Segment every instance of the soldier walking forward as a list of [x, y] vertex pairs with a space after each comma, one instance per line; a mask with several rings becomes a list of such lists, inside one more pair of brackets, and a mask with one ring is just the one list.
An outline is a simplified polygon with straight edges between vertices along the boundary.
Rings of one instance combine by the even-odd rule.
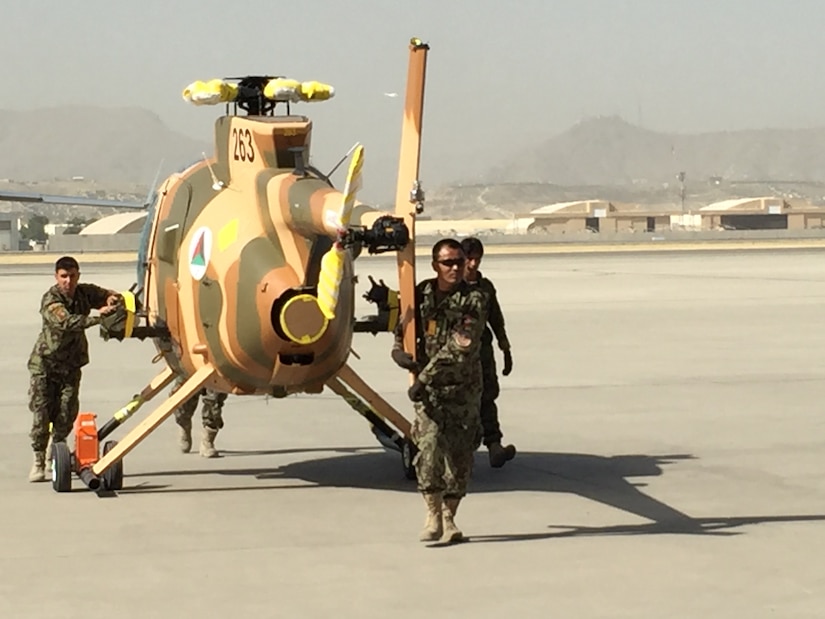
[[477, 287], [484, 293], [486, 315], [484, 319], [485, 326], [481, 346], [481, 355], [483, 383], [480, 412], [483, 434], [483, 443], [488, 449], [490, 466], [498, 469], [517, 455], [515, 445], [502, 446], [503, 435], [500, 427], [496, 400], [500, 393], [493, 343], [493, 334], [503, 355], [504, 363], [502, 374], [507, 377], [511, 372], [513, 364], [510, 343], [506, 333], [503, 313], [497, 297], [497, 291], [491, 280], [483, 276], [479, 269], [484, 252], [483, 245], [479, 238], [469, 237], [461, 241], [466, 260], [464, 278], [471, 286]]
[[412, 427], [412, 438], [418, 449], [414, 462], [419, 490], [422, 494], [428, 510], [421, 541], [459, 542], [463, 537], [454, 520], [461, 500], [465, 496], [473, 465], [473, 456], [481, 441], [479, 410], [481, 394], [481, 377], [480, 346], [483, 327], [483, 294], [463, 281], [464, 255], [460, 244], [455, 239], [442, 239], [435, 244], [432, 251], [432, 265], [437, 277], [419, 283], [416, 287], [416, 321], [417, 339], [416, 360], [403, 350], [402, 328], [396, 330], [392, 359], [400, 366], [417, 374], [408, 394], [415, 403], [415, 417]]
[[[84, 329], [100, 324], [102, 316], [114, 312], [121, 298], [120, 294], [93, 284], [79, 283], [80, 270], [77, 261], [67, 255], [55, 263], [55, 283], [42, 297], [40, 307], [42, 326], [28, 361], [28, 368], [30, 372], [29, 407], [34, 416], [30, 433], [31, 445], [34, 452], [34, 462], [29, 475], [29, 482], [45, 481], [46, 448], [49, 441], [49, 423], [53, 427], [52, 442], [64, 442], [71, 431], [79, 409], [79, 391], [81, 379], [81, 368], [89, 362], [88, 345]], [[100, 316], [90, 316], [91, 309], [99, 309]]]

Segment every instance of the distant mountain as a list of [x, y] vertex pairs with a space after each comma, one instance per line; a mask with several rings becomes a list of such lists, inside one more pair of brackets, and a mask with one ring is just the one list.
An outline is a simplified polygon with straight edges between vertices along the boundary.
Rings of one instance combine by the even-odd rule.
[[678, 183], [675, 175], [684, 170], [688, 182], [706, 181], [711, 177], [721, 177], [723, 181], [746, 180], [777, 180], [818, 181], [825, 180], [825, 128], [789, 130], [769, 129], [690, 134], [672, 134], [655, 132], [631, 124], [617, 117], [600, 117], [584, 120], [563, 133], [525, 150], [519, 155], [504, 161], [489, 172], [485, 180], [490, 183], [552, 183], [558, 185], [655, 185]]
[[[628, 123], [617, 117], [588, 118], [556, 136], [520, 150], [470, 184], [454, 183], [426, 191], [425, 214], [433, 218], [498, 218], [511, 216], [554, 201], [601, 199], [663, 207], [680, 204], [678, 172], [685, 171], [686, 205], [700, 205], [729, 197], [753, 195], [780, 195], [825, 203], [825, 128], [790, 130], [771, 129], [707, 133], [689, 135], [654, 132]], [[171, 130], [152, 112], [139, 108], [106, 108], [87, 106], [68, 106], [19, 111], [0, 111], [0, 189], [142, 199], [163, 158], [163, 177], [213, 151], [211, 140], [197, 140]], [[35, 205], [24, 206], [0, 202], [0, 211], [14, 210], [24, 214], [38, 212], [60, 222], [76, 215], [100, 217], [113, 211], [95, 208]], [[76, 175], [84, 177], [84, 181], [67, 181]]]
[[141, 108], [105, 108], [86, 106], [67, 106], [21, 111], [0, 111], [0, 177], [21, 182], [54, 180], [79, 176], [109, 183], [132, 183], [151, 184], [162, 158], [165, 173], [181, 168], [199, 158], [203, 151], [209, 153], [214, 149], [211, 143], [193, 139], [172, 130], [164, 124], [156, 114]]

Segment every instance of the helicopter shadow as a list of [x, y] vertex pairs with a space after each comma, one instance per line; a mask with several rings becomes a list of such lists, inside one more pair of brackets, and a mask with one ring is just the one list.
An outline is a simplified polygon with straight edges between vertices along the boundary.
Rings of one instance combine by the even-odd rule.
[[[687, 454], [653, 455], [636, 454], [607, 456], [557, 452], [519, 452], [515, 459], [500, 469], [490, 469], [485, 452], [478, 451], [475, 458], [475, 465], [469, 493], [530, 492], [569, 493], [648, 520], [643, 524], [590, 527], [571, 525], [552, 525], [544, 532], [507, 535], [473, 536], [471, 541], [486, 543], [511, 542], [583, 536], [678, 534], [727, 536], [739, 533], [730, 529], [763, 523], [817, 521], [825, 520], [825, 515], [785, 515], [710, 517], [695, 518], [655, 498], [643, 490], [648, 485], [638, 478], [655, 478], [663, 474], [667, 466], [696, 458]], [[226, 475], [236, 477], [251, 477], [266, 484], [211, 488], [167, 489], [161, 486], [137, 486], [133, 492], [190, 492], [312, 488], [322, 487], [364, 489], [418, 493], [415, 482], [404, 478], [399, 455], [379, 447], [353, 448], [321, 448], [242, 452], [222, 451], [225, 461], [252, 456], [334, 453], [335, 455], [291, 462], [272, 468], [230, 468], [144, 473], [140, 477], [190, 475]], [[296, 480], [307, 482], [307, 486], [294, 486]]]

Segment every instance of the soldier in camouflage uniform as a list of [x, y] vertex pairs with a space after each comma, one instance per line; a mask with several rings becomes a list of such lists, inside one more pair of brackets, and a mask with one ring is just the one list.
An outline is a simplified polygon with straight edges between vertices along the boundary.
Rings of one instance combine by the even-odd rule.
[[[201, 413], [203, 430], [199, 453], [202, 457], [213, 458], [219, 455], [214, 445], [215, 440], [219, 430], [223, 428], [222, 409], [228, 394], [214, 391], [210, 389], [202, 389], [174, 411], [174, 415], [179, 428], [179, 447], [183, 453], [188, 453], [192, 446], [192, 420], [200, 398], [202, 402], [202, 408]], [[171, 393], [173, 393], [182, 386], [185, 381], [184, 377], [178, 377]]]
[[55, 284], [42, 297], [40, 307], [42, 327], [28, 361], [28, 368], [30, 372], [29, 407], [34, 416], [30, 434], [31, 444], [34, 454], [34, 462], [29, 475], [29, 482], [45, 481], [46, 447], [50, 440], [49, 423], [53, 427], [52, 442], [64, 442], [71, 431], [79, 409], [79, 390], [81, 378], [81, 368], [89, 362], [88, 345], [84, 329], [100, 324], [101, 316], [89, 316], [91, 309], [98, 309], [102, 316], [115, 310], [122, 296], [118, 293], [92, 284], [78, 283], [80, 273], [78, 263], [74, 258], [66, 256], [59, 259], [55, 265]]
[[415, 417], [412, 427], [412, 438], [418, 449], [414, 462], [420, 491], [428, 507], [428, 514], [420, 540], [454, 542], [464, 537], [453, 521], [460, 502], [466, 493], [473, 465], [473, 456], [481, 441], [479, 410], [481, 391], [480, 345], [483, 328], [484, 296], [463, 281], [464, 256], [460, 244], [453, 239], [443, 239], [433, 246], [433, 267], [438, 277], [420, 282], [416, 287], [416, 312], [417, 348], [415, 361], [403, 349], [401, 328], [397, 328], [392, 358], [398, 365], [415, 373], [417, 378], [407, 393], [415, 403]]
[[483, 443], [488, 448], [490, 465], [495, 468], [499, 468], [516, 456], [516, 448], [512, 445], [502, 446], [501, 441], [503, 437], [498, 418], [498, 408], [495, 400], [500, 392], [493, 346], [493, 333], [504, 358], [503, 376], [508, 376], [512, 370], [512, 360], [511, 347], [506, 333], [503, 314], [497, 296], [497, 292], [492, 282], [483, 276], [479, 270], [484, 251], [483, 243], [478, 238], [468, 237], [461, 241], [466, 260], [464, 278], [469, 284], [480, 289], [485, 295], [486, 300], [485, 305], [486, 310], [485, 327], [481, 345], [481, 353], [483, 384], [480, 413], [483, 432]]

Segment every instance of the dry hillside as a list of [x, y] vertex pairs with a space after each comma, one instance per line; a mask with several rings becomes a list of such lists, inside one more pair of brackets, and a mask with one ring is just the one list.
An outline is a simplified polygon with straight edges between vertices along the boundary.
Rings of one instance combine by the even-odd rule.
[[528, 149], [524, 155], [501, 162], [489, 174], [489, 182], [535, 182], [568, 185], [651, 185], [674, 182], [678, 171], [685, 171], [687, 179], [697, 183], [715, 175], [727, 181], [767, 180], [825, 181], [825, 128], [790, 130], [771, 129], [707, 133], [688, 135], [653, 132], [628, 123], [617, 117], [600, 117], [582, 121], [565, 132]]
[[[599, 198], [620, 202], [670, 206], [680, 203], [677, 172], [685, 171], [686, 205], [698, 205], [729, 197], [772, 194], [806, 198], [818, 204], [825, 201], [825, 129], [795, 130], [757, 130], [689, 135], [657, 133], [635, 126], [615, 117], [586, 119], [557, 136], [521, 149], [518, 156], [490, 162], [491, 168], [481, 183], [428, 187], [425, 215], [434, 218], [505, 218], [554, 201]], [[138, 108], [105, 108], [71, 106], [25, 111], [0, 111], [0, 189], [142, 199], [163, 157], [163, 174], [179, 169], [212, 150], [212, 144], [177, 133], [165, 125], [154, 113]], [[55, 223], [75, 216], [98, 217], [113, 211], [75, 207], [40, 207], [0, 203], [0, 210], [44, 213]], [[83, 181], [68, 181], [72, 176], [83, 176]]]
[[79, 176], [107, 183], [151, 183], [163, 158], [165, 172], [177, 169], [201, 156], [201, 151], [212, 152], [212, 145], [172, 131], [154, 113], [138, 108], [101, 108], [82, 106], [68, 106], [33, 110], [0, 112], [0, 177], [16, 180], [41, 181]]
[[439, 188], [428, 196], [428, 211], [431, 216], [476, 217], [497, 217], [524, 213], [533, 208], [554, 202], [595, 198], [660, 207], [672, 207], [681, 203], [678, 172], [685, 172], [685, 207], [698, 206], [726, 198], [771, 195], [805, 199], [817, 204], [825, 204], [825, 128], [794, 130], [772, 129], [707, 133], [691, 135], [657, 133], [630, 124], [617, 117], [600, 117], [582, 121], [561, 134], [522, 150], [491, 168], [482, 184], [460, 185]]

